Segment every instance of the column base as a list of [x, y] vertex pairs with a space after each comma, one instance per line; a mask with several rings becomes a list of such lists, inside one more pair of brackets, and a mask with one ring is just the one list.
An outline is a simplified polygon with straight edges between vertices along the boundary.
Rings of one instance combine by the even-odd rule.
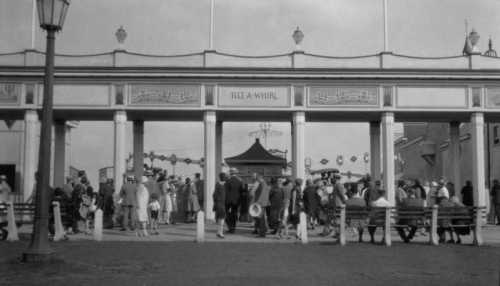
[[61, 260], [56, 258], [55, 252], [50, 248], [46, 248], [48, 249], [40, 250], [28, 250], [23, 253], [22, 254], [21, 261], [24, 263], [51, 263]]

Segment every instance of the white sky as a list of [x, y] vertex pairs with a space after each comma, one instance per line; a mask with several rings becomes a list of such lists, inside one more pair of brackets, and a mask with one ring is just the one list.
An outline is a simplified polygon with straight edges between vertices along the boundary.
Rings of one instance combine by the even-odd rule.
[[[296, 26], [300, 26], [305, 35], [302, 47], [306, 52], [342, 56], [351, 56], [379, 53], [383, 48], [382, 0], [216, 0], [214, 45], [216, 50], [230, 53], [252, 55], [264, 55], [290, 52], [293, 47], [292, 33]], [[210, 0], [72, 0], [63, 31], [58, 35], [56, 51], [60, 53], [85, 54], [111, 51], [117, 46], [114, 32], [122, 24], [128, 33], [125, 48], [130, 51], [155, 54], [172, 54], [198, 52], [208, 48], [209, 14]], [[389, 47], [392, 52], [420, 56], [449, 56], [461, 54], [464, 41], [464, 19], [468, 19], [470, 27], [474, 27], [481, 36], [479, 46], [484, 50], [487, 45], [487, 38], [491, 34], [495, 47], [500, 37], [500, 0], [389, 0]], [[313, 167], [318, 167], [318, 161], [325, 157], [331, 161], [327, 166], [335, 166], [335, 157], [342, 153], [346, 159], [353, 155], [361, 155], [369, 149], [368, 124], [308, 124], [306, 131], [306, 156], [313, 158]], [[112, 122], [81, 122], [81, 126], [73, 132], [72, 164], [77, 167], [86, 169], [95, 183], [98, 168], [112, 165]], [[172, 153], [193, 158], [202, 157], [202, 123], [179, 124], [175, 123], [149, 122], [146, 126], [145, 139], [145, 151], [153, 150], [168, 155]], [[17, 51], [31, 47], [32, 0], [0, 0], [0, 53]], [[258, 123], [241, 124], [227, 123], [224, 130], [224, 157], [244, 152], [251, 142], [246, 134], [250, 131], [258, 129]], [[273, 128], [283, 132], [283, 136], [276, 137], [269, 140], [269, 148], [290, 149], [290, 125], [275, 122]], [[355, 164], [345, 163], [342, 169], [365, 173], [365, 165], [360, 160]], [[44, 33], [37, 28], [35, 49], [44, 50]], [[200, 170], [193, 167], [184, 168], [178, 164], [178, 171], [191, 174]]]

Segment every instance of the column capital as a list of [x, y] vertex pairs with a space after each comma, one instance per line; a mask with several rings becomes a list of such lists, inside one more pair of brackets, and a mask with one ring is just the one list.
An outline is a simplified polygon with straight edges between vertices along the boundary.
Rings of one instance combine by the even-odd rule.
[[482, 112], [475, 112], [471, 114], [471, 121], [473, 120], [477, 122], [477, 121], [484, 122], [484, 113]]
[[117, 122], [123, 122], [127, 121], [127, 115], [126, 111], [122, 110], [118, 110], [120, 111], [115, 111], [114, 116], [114, 121]]
[[297, 111], [293, 112], [293, 120], [292, 118], [293, 123], [305, 123], [306, 119], [305, 118], [305, 112], [303, 111]]
[[36, 110], [26, 110], [25, 115], [25, 120], [28, 121], [38, 121], [38, 114]]
[[217, 120], [216, 112], [214, 111], [205, 111], [204, 114], [204, 121], [209, 122], [216, 122]]

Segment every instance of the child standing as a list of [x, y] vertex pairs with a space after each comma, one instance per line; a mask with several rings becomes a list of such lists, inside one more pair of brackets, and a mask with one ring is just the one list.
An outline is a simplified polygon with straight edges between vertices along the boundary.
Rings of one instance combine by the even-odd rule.
[[159, 234], [158, 229], [158, 222], [160, 207], [161, 209], [160, 203], [158, 199], [158, 195], [154, 192], [151, 196], [151, 201], [148, 206], [150, 210], [151, 218], [151, 230], [152, 234], [158, 235]]

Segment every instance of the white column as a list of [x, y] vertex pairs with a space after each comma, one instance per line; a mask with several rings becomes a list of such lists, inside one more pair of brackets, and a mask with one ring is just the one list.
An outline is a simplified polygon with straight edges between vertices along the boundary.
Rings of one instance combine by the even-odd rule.
[[65, 184], [66, 162], [66, 121], [55, 121], [54, 124], [54, 166], [53, 187], [61, 187]]
[[394, 155], [394, 114], [390, 112], [382, 113], [382, 123], [383, 149], [383, 187], [386, 191], [387, 198], [392, 205], [396, 204], [395, 203], [395, 178]]
[[124, 175], [126, 171], [126, 128], [127, 116], [125, 111], [116, 111], [114, 117], [114, 156], [113, 160], [114, 166], [114, 172], [113, 176], [114, 182], [114, 190], [115, 196], [119, 191], [123, 184]]
[[451, 122], [449, 127], [450, 129], [450, 138], [449, 153], [451, 172], [451, 176], [450, 181], [454, 183], [455, 195], [460, 196], [460, 190], [464, 182], [461, 181], [460, 172], [460, 131], [459, 126], [460, 128], [460, 122]]
[[144, 167], [144, 121], [133, 121], [133, 157], [134, 175], [139, 181], [143, 175]]
[[215, 173], [217, 177], [222, 170], [222, 165], [223, 159], [222, 150], [222, 146], [223, 126], [223, 122], [221, 121], [216, 121], [216, 156], [215, 160], [216, 164], [216, 171]]
[[[474, 206], [486, 207], [486, 203], [485, 176], [485, 165], [484, 142], [484, 117], [483, 113], [473, 113], [471, 117], [472, 149], [472, 182], [474, 190]], [[475, 222], [475, 228], [473, 242], [476, 245], [480, 245], [483, 243], [482, 234], [482, 226], [485, 222], [482, 217], [482, 211], [476, 213]]]
[[380, 122], [370, 122], [370, 171], [371, 177], [373, 181], [377, 180], [381, 180], [381, 148], [380, 143], [381, 137]]
[[215, 218], [213, 211], [213, 203], [212, 196], [215, 185], [216, 179], [216, 119], [216, 115], [215, 111], [206, 111], [204, 114], [204, 160], [205, 158], [204, 167], [204, 176], [205, 180], [204, 189], [204, 201], [206, 213], [206, 219], [210, 220], [214, 220]]
[[35, 179], [35, 172], [37, 164], [37, 155], [38, 149], [37, 138], [37, 134], [38, 116], [36, 111], [32, 110], [28, 110], [25, 114], [24, 123], [24, 127], [23, 166], [22, 176], [23, 184], [23, 200], [25, 201], [29, 198], [32, 193], [34, 187]]
[[472, 149], [472, 182], [474, 190], [474, 202], [475, 206], [486, 206], [485, 181], [485, 165], [484, 142], [484, 118], [483, 113], [473, 113], [471, 117]]
[[300, 178], [304, 180], [306, 176], [305, 169], [305, 114], [303, 111], [293, 112], [292, 129], [292, 160], [293, 164], [292, 175], [295, 178]]

